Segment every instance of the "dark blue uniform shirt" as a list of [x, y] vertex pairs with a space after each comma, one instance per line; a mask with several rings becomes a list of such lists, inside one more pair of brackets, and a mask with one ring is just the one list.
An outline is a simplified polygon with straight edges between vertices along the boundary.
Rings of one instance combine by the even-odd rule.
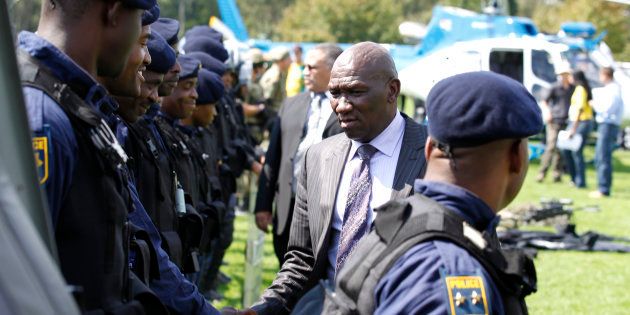
[[[40, 90], [32, 87], [23, 88], [31, 128], [35, 137], [46, 137], [48, 141], [48, 176], [43, 183], [54, 224], [56, 224], [60, 206], [69, 189], [76, 165], [77, 143], [73, 129], [67, 116], [57, 102]], [[152, 282], [150, 287], [166, 305], [183, 314], [220, 314], [217, 310], [208, 304], [193, 285], [185, 279], [177, 267], [169, 261], [167, 254], [161, 248], [161, 240], [159, 234], [139, 200], [133, 181], [131, 179], [128, 186], [134, 205], [134, 210], [129, 215], [129, 220], [134, 224], [146, 230], [150, 235], [153, 245], [157, 249], [160, 279]], [[85, 101], [99, 110], [103, 117], [110, 125], [120, 140], [125, 140], [127, 134], [126, 128], [117, 117], [110, 113], [116, 108], [115, 103], [109, 99], [104, 88], [66, 55], [44, 39], [30, 32], [21, 32], [18, 37], [19, 47], [37, 59], [50, 69], [54, 75], [63, 81], [86, 86], [86, 90], [102, 92], [107, 102], [99, 102]], [[105, 109], [101, 103], [110, 107]], [[130, 175], [126, 168], [122, 170]]]
[[[450, 313], [452, 298], [449, 298], [445, 276], [471, 276], [480, 277], [483, 281], [489, 314], [503, 314], [504, 310], [500, 294], [496, 286], [489, 275], [477, 260], [464, 249], [447, 241], [435, 240], [421, 243], [413, 247], [400, 257], [386, 274], [382, 277], [375, 290], [376, 309], [374, 314], [445, 314]], [[494, 213], [484, 202], [467, 190], [449, 184], [417, 180], [414, 187], [415, 191], [432, 199], [459, 215], [473, 227], [480, 231], [493, 230], [498, 222], [498, 218]]]

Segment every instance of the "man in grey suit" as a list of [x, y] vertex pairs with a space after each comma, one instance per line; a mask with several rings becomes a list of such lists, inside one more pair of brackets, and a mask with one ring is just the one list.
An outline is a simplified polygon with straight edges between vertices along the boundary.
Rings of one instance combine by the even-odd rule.
[[410, 196], [415, 179], [423, 177], [426, 165], [423, 150], [427, 135], [425, 128], [397, 111], [397, 98], [401, 89], [394, 63], [386, 49], [376, 43], [364, 42], [355, 45], [342, 53], [334, 63], [328, 88], [332, 96], [331, 105], [344, 132], [310, 147], [301, 163], [301, 172], [298, 177], [296, 199], [286, 260], [273, 283], [263, 294], [262, 299], [251, 308], [259, 314], [282, 314], [290, 312], [297, 301], [321, 279], [334, 279], [336, 270], [340, 269], [359, 239], [368, 232], [371, 223], [376, 215], [372, 210], [392, 199]]
[[[289, 238], [289, 234], [295, 198], [296, 176], [299, 171], [301, 161], [307, 149], [312, 145], [328, 137], [343, 132], [330, 105], [329, 95], [327, 91], [332, 67], [337, 57], [342, 53], [342, 49], [333, 44], [319, 44], [310, 50], [305, 58], [304, 81], [307, 91], [285, 100], [279, 112], [279, 118], [276, 122], [271, 133], [270, 142], [265, 158], [265, 163], [260, 177], [255, 209], [256, 217], [256, 223], [259, 229], [266, 232], [269, 224], [273, 222], [273, 237], [274, 249], [280, 265], [283, 264]], [[274, 198], [276, 196], [276, 210], [273, 216], [271, 211]]]

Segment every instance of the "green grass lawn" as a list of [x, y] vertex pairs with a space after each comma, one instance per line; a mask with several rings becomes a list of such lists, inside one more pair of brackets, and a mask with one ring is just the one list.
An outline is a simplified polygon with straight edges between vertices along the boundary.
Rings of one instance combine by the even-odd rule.
[[[535, 261], [538, 274], [538, 292], [527, 299], [531, 314], [630, 314], [630, 254], [604, 253], [552, 252], [540, 251]], [[538, 162], [534, 161], [530, 167], [529, 174], [519, 196], [512, 204], [537, 203], [543, 198], [571, 198], [576, 206], [599, 205], [601, 212], [576, 212], [573, 219], [579, 234], [591, 230], [611, 235], [630, 237], [630, 152], [616, 151], [614, 155], [614, 175], [612, 197], [598, 200], [589, 199], [587, 193], [596, 188], [596, 177], [592, 164], [587, 170], [587, 189], [577, 189], [568, 184], [569, 180], [565, 176], [562, 183], [551, 183], [550, 179], [540, 185], [533, 180], [538, 169]], [[242, 307], [242, 296], [245, 261], [244, 256], [248, 231], [251, 218], [247, 216], [238, 216], [236, 222], [236, 227], [234, 241], [226, 257], [227, 264], [221, 270], [234, 279], [229, 285], [220, 288], [225, 297], [223, 301], [212, 303], [218, 307], [229, 306]], [[263, 264], [263, 270], [261, 290], [271, 283], [278, 268], [269, 233], [266, 237]], [[593, 147], [586, 149], [586, 159], [591, 160], [593, 156]]]

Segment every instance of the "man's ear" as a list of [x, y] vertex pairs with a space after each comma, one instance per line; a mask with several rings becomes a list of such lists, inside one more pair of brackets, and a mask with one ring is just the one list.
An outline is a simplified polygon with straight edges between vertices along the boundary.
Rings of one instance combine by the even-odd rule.
[[430, 136], [428, 136], [426, 141], [425, 143], [424, 152], [425, 156], [425, 160], [428, 161], [431, 154], [434, 149], [434, 147], [432, 144], [432, 140]]
[[401, 88], [401, 83], [399, 79], [395, 78], [389, 81], [388, 85], [389, 89], [388, 90], [388, 94], [387, 99], [390, 104], [396, 104], [398, 96], [399, 96]]
[[527, 167], [528, 159], [528, 148], [526, 139], [520, 139], [513, 142], [510, 148], [509, 153], [509, 171], [512, 173], [521, 173], [523, 168]]
[[123, 9], [124, 9], [122, 1], [105, 1], [105, 15], [104, 19], [105, 25], [111, 26], [115, 27], [118, 26], [120, 16]]

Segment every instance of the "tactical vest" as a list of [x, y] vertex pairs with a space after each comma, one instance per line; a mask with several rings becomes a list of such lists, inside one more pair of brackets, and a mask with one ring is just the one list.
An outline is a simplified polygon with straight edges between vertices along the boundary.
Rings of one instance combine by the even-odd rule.
[[216, 177], [217, 165], [216, 155], [218, 152], [211, 134], [204, 127], [195, 127], [193, 132], [190, 135], [190, 145], [194, 158], [195, 163], [199, 171], [200, 191], [203, 198], [200, 202], [199, 211], [204, 217], [204, 229], [201, 240], [200, 247], [201, 252], [206, 253], [210, 251], [211, 240], [218, 237], [219, 226], [225, 214], [225, 205], [223, 201], [223, 196], [219, 182], [218, 177]]
[[182, 269], [182, 273], [193, 273], [199, 271], [200, 266], [198, 257], [199, 253], [198, 251], [203, 231], [203, 218], [198, 212], [200, 196], [198, 171], [194, 163], [194, 157], [188, 136], [174, 126], [162, 116], [156, 116], [155, 121], [162, 136], [172, 161], [174, 164], [177, 177], [188, 196], [186, 198], [186, 212], [178, 214], [178, 233], [182, 243], [182, 250], [183, 254]]
[[194, 207], [199, 199], [199, 189], [192, 154], [187, 138], [182, 132], [178, 130], [165, 118], [161, 116], [157, 116], [154, 121], [158, 127], [166, 146], [175, 165], [175, 169], [177, 177], [183, 188], [190, 198], [189, 202]]
[[524, 298], [531, 293], [536, 291], [536, 275], [533, 261], [520, 251], [505, 251], [501, 249], [495, 234], [480, 233], [472, 228], [459, 216], [425, 196], [416, 194], [405, 199], [391, 202], [380, 209], [374, 223], [374, 228], [357, 246], [337, 276], [334, 293], [327, 292], [323, 314], [372, 314], [375, 308], [374, 291], [382, 276], [386, 274], [394, 263], [411, 248], [420, 243], [435, 239], [441, 239], [453, 243], [466, 250], [481, 263], [499, 289], [506, 314], [528, 314]]
[[161, 246], [168, 254], [171, 261], [181, 268], [183, 255], [182, 242], [177, 232], [178, 226], [178, 218], [175, 205], [175, 189], [176, 189], [174, 168], [169, 158], [168, 153], [161, 150], [159, 145], [145, 119], [141, 119], [135, 123], [129, 126], [129, 136], [125, 145], [126, 150], [132, 158], [131, 167], [137, 180], [136, 185], [140, 199], [150, 217], [159, 231], [163, 241]]
[[127, 177], [120, 171], [126, 161], [126, 156], [109, 127], [91, 107], [69, 86], [58, 79], [25, 52], [19, 51], [19, 61], [23, 85], [39, 89], [55, 100], [67, 115], [73, 128], [77, 143], [77, 157], [70, 188], [60, 207], [55, 233], [61, 271], [69, 284], [82, 288], [81, 298], [78, 302], [84, 311], [97, 313], [118, 314], [143, 314], [148, 306], [138, 300], [145, 299], [155, 301], [153, 293], [142, 294], [141, 299], [132, 300], [133, 290], [138, 281], [131, 281], [128, 256], [131, 232], [127, 217], [129, 209], [133, 209], [132, 201], [127, 187]]

